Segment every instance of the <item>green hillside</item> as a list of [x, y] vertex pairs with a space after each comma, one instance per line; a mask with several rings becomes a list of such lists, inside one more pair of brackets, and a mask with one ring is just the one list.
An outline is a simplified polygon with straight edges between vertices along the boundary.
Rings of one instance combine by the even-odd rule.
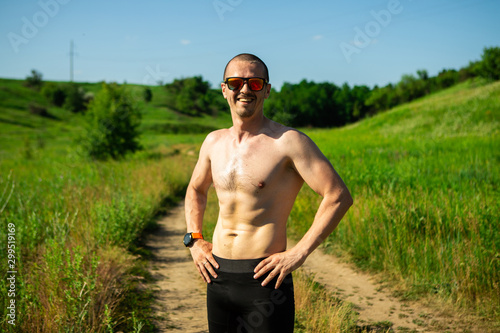
[[[151, 87], [154, 99], [148, 104], [142, 100], [143, 86], [128, 85], [143, 114], [141, 143], [144, 149], [123, 159], [106, 161], [91, 161], [81, 152], [80, 145], [83, 134], [84, 115], [53, 106], [37, 91], [23, 86], [23, 81], [0, 79], [0, 225], [4, 231], [13, 231], [9, 254], [15, 258], [16, 280], [15, 286], [16, 314], [16, 326], [8, 323], [8, 280], [0, 280], [0, 332], [110, 332], [114, 331], [154, 332], [154, 327], [151, 315], [152, 291], [143, 289], [143, 282], [151, 279], [147, 269], [148, 252], [143, 248], [141, 235], [149, 228], [153, 228], [158, 214], [163, 214], [182, 197], [196, 160], [195, 151], [207, 132], [230, 122], [229, 113], [220, 112], [217, 117], [208, 116], [190, 117], [164, 107], [164, 87]], [[85, 90], [96, 93], [101, 89], [101, 84], [82, 84]], [[30, 104], [46, 109], [44, 116], [30, 112]], [[7, 254], [7, 237], [1, 237], [0, 250]], [[0, 269], [4, 272], [9, 271], [7, 260], [0, 261]]]
[[[82, 134], [83, 115], [53, 106], [37, 91], [23, 86], [23, 81], [0, 79], [0, 217], [0, 223], [6, 231], [9, 222], [15, 224], [18, 267], [17, 295], [19, 331], [105, 331], [110, 324], [118, 331], [133, 331], [138, 320], [146, 325], [143, 331], [153, 331], [149, 313], [136, 312], [138, 308], [147, 308], [148, 295], [138, 296], [131, 292], [139, 283], [130, 276], [147, 275], [136, 257], [148, 255], [141, 248], [140, 238], [144, 230], [151, 227], [156, 216], [182, 197], [203, 138], [212, 129], [230, 126], [231, 122], [228, 112], [194, 117], [173, 111], [165, 106], [166, 95], [164, 87], [152, 87], [153, 99], [149, 104], [142, 101], [143, 86], [128, 85], [143, 111], [141, 142], [145, 149], [121, 160], [101, 162], [90, 161], [79, 153], [79, 138]], [[387, 282], [397, 287], [401, 296], [411, 299], [426, 297], [464, 313], [472, 313], [486, 320], [488, 326], [499, 325], [500, 236], [497, 225], [500, 218], [500, 125], [500, 82], [489, 83], [475, 79], [339, 129], [303, 129], [327, 155], [352, 192], [355, 203], [336, 231], [324, 243], [325, 250], [342, 254], [365, 269], [384, 273]], [[292, 237], [301, 237], [311, 222], [320, 199], [304, 186], [292, 212], [289, 232]], [[6, 318], [6, 280], [0, 281], [0, 318]], [[30, 104], [44, 107], [48, 113], [43, 116], [30, 112]], [[84, 84], [85, 91], [99, 92], [100, 84]], [[14, 329], [2, 319], [0, 326], [5, 332]], [[0, 248], [6, 253], [6, 239], [0, 239]], [[6, 262], [0, 262], [0, 270], [7, 271]], [[207, 221], [207, 230], [214, 227]]]
[[[20, 152], [20, 141], [34, 146], [47, 144], [48, 149], [55, 146], [68, 147], [68, 138], [71, 142], [78, 134], [82, 134], [82, 113], [72, 113], [62, 107], [54, 107], [39, 91], [23, 86], [24, 80], [0, 79], [0, 139], [2, 143], [0, 147], [0, 160], [11, 158], [13, 153]], [[171, 135], [178, 134], [173, 141], [178, 142], [198, 142], [207, 133], [222, 126], [230, 126], [231, 119], [229, 113], [222, 111], [216, 116], [204, 115], [200, 117], [194, 117], [173, 111], [164, 105], [167, 98], [165, 88], [161, 86], [150, 86], [154, 97], [150, 103], [143, 102], [142, 94], [145, 86], [129, 84], [128, 87], [143, 113], [142, 126], [142, 140], [144, 145], [149, 146], [156, 145], [164, 141], [172, 142]], [[96, 94], [101, 88], [101, 83], [78, 83], [84, 90]], [[32, 104], [41, 106], [47, 109], [49, 115], [44, 117], [30, 112], [30, 108]]]
[[[403, 296], [411, 299], [428, 296], [432, 300], [440, 299], [468, 313], [469, 309], [498, 321], [499, 312], [500, 248], [500, 233], [498, 227], [500, 216], [500, 96], [500, 82], [486, 84], [479, 81], [468, 81], [445, 91], [407, 104], [341, 129], [327, 130], [306, 130], [330, 159], [353, 193], [355, 203], [337, 230], [325, 243], [325, 249], [346, 254], [360, 266], [378, 272], [384, 272], [389, 281], [396, 284]], [[298, 237], [305, 231], [319, 201], [306, 187], [301, 194], [290, 219], [292, 233]]]

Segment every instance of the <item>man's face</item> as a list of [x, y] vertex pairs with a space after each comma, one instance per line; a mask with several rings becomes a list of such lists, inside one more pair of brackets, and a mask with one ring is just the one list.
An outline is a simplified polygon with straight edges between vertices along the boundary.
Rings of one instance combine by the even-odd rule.
[[[231, 111], [235, 113], [242, 118], [248, 118], [252, 116], [257, 112], [263, 112], [263, 108], [264, 100], [268, 98], [270, 92], [271, 86], [270, 84], [265, 85], [261, 91], [252, 91], [246, 82], [239, 90], [231, 90], [222, 82], [221, 87], [224, 98], [228, 101]], [[265, 74], [263, 66], [258, 63], [253, 63], [245, 61], [232, 61], [228, 66], [226, 73], [226, 78], [233, 77], [238, 77], [249, 78], [256, 77], [265, 78]]]

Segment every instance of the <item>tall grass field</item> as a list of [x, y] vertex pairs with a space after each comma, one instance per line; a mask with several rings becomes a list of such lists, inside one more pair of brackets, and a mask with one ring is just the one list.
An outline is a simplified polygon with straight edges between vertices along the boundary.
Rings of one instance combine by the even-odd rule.
[[[150, 278], [146, 269], [148, 254], [142, 243], [145, 232], [154, 227], [155, 219], [183, 196], [203, 138], [210, 129], [231, 126], [228, 113], [193, 118], [167, 110], [163, 103], [163, 87], [153, 87], [153, 102], [140, 104], [143, 110], [142, 138], [143, 150], [118, 161], [97, 162], [86, 159], [79, 151], [83, 117], [49, 105], [50, 118], [28, 113], [29, 103], [47, 104], [39, 93], [23, 86], [21, 81], [0, 79], [0, 273], [0, 332], [154, 332], [151, 314], [147, 310], [153, 297], [142, 282]], [[500, 82], [490, 83], [473, 80], [340, 129], [303, 129], [329, 158], [352, 192], [355, 203], [337, 229], [323, 244], [323, 250], [342, 255], [364, 269], [380, 273], [405, 298], [430, 300], [461, 313], [471, 313], [485, 321], [489, 327], [499, 327], [500, 235], [498, 228], [500, 216], [500, 130]], [[298, 302], [298, 332], [356, 331], [355, 315], [349, 305], [333, 300], [307, 277], [299, 273]], [[289, 236], [299, 239], [310, 225], [321, 198], [304, 185], [289, 219]], [[210, 235], [217, 215], [217, 204], [212, 191], [204, 232]], [[139, 97], [143, 87], [130, 85], [132, 92]], [[15, 302], [15, 319], [9, 316], [13, 298]], [[97, 92], [100, 86], [89, 84], [86, 89]], [[314, 298], [314, 304], [302, 302]]]
[[[500, 193], [500, 81], [486, 86], [474, 80], [429, 97], [401, 106], [372, 118], [337, 130], [308, 130], [307, 132], [330, 159], [352, 192], [355, 203], [337, 229], [324, 243], [324, 248], [328, 251], [346, 254], [361, 267], [378, 272], [384, 272], [388, 280], [396, 283], [403, 297], [414, 299], [422, 296], [450, 304], [457, 311], [467, 313], [474, 312], [494, 320], [498, 326], [500, 297]], [[320, 199], [305, 186], [299, 197], [289, 220], [291, 234], [298, 238], [307, 229]]]
[[[54, 107], [47, 108], [53, 118], [44, 118], [28, 113], [29, 102], [45, 103], [38, 93], [22, 86], [20, 81], [2, 80], [0, 92], [0, 133], [2, 145], [0, 149], [0, 248], [2, 252], [0, 266], [2, 277], [0, 281], [0, 332], [140, 332], [153, 331], [151, 316], [146, 309], [153, 299], [150, 291], [140, 290], [142, 281], [148, 278], [144, 260], [148, 255], [142, 248], [142, 236], [147, 229], [154, 227], [156, 218], [182, 197], [196, 159], [193, 151], [204, 135], [174, 135], [148, 129], [149, 124], [162, 112], [166, 116], [155, 124], [162, 125], [177, 119], [175, 114], [169, 113], [160, 105], [143, 105], [144, 117], [142, 143], [144, 150], [119, 161], [98, 162], [89, 160], [81, 154], [79, 143], [82, 133], [82, 116]], [[98, 90], [99, 84], [89, 87]], [[15, 280], [6, 280], [13, 275]]]

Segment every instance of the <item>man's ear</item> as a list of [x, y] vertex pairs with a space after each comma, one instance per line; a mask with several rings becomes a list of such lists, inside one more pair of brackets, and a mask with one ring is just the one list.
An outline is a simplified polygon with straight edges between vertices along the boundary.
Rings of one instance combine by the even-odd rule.
[[271, 91], [271, 84], [267, 84], [266, 87], [266, 91], [265, 98], [266, 100], [269, 96]]
[[222, 93], [224, 98], [227, 99], [226, 92], [226, 86], [224, 82], [221, 83], [221, 87]]

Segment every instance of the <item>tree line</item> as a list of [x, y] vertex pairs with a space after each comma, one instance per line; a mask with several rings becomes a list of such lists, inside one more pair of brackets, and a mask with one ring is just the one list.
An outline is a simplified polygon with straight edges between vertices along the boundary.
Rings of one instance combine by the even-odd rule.
[[[273, 88], [264, 110], [268, 117], [283, 124], [296, 127], [312, 126], [317, 127], [336, 127], [348, 124], [426, 95], [449, 87], [457, 83], [476, 77], [482, 77], [488, 80], [500, 80], [500, 47], [485, 48], [480, 61], [473, 62], [457, 71], [453, 69], [444, 69], [436, 76], [430, 77], [426, 70], [417, 70], [417, 75], [405, 74], [398, 83], [371, 89], [365, 85], [351, 87], [345, 82], [341, 87], [329, 82], [317, 83], [305, 80], [297, 84], [284, 83], [279, 92]], [[31, 76], [26, 77], [25, 85], [38, 91], [54, 106], [62, 107], [72, 112], [85, 112], [86, 132], [81, 141], [88, 156], [94, 159], [120, 158], [128, 152], [133, 152], [141, 148], [138, 140], [141, 115], [137, 102], [126, 88], [115, 83], [107, 84], [103, 82], [101, 90], [95, 96], [76, 83], [66, 83], [60, 84], [49, 82], [43, 83], [42, 74], [34, 70]], [[219, 112], [228, 112], [228, 106], [219, 89], [214, 89], [200, 76], [178, 79], [165, 85], [165, 103], [170, 109], [193, 116], [205, 114], [215, 115]], [[30, 112], [47, 117], [51, 116], [45, 107], [29, 104]], [[152, 90], [145, 85], [143, 92], [143, 100], [148, 103], [152, 100]]]
[[396, 106], [438, 91], [475, 77], [482, 77], [488, 80], [500, 80], [500, 46], [491, 48], [485, 48], [480, 61], [472, 62], [459, 70], [451, 69], [444, 69], [435, 76], [430, 78], [427, 71], [423, 69], [417, 71], [416, 75], [410, 74], [403, 75], [400, 81], [395, 84], [391, 83], [382, 87], [376, 86], [372, 89], [365, 85], [351, 87], [346, 83], [339, 87], [332, 83], [315, 83], [304, 80], [297, 84], [285, 83], [279, 92], [273, 91], [265, 108], [266, 114], [277, 121], [293, 126], [335, 127], [344, 125], [389, 109]]
[[[352, 87], [345, 82], [341, 87], [329, 82], [316, 83], [311, 81], [304, 80], [297, 84], [284, 83], [279, 91], [272, 89], [270, 96], [264, 107], [265, 114], [272, 119], [281, 123], [292, 126], [336, 127], [345, 125], [389, 109], [393, 107], [441, 90], [475, 77], [482, 77], [488, 80], [500, 80], [500, 47], [484, 48], [480, 61], [471, 62], [466, 66], [458, 70], [452, 69], [444, 69], [435, 76], [431, 77], [425, 69], [419, 70], [414, 74], [404, 74], [398, 83], [391, 83], [383, 87], [375, 86], [371, 88], [365, 85], [356, 85]], [[192, 78], [178, 79], [169, 84], [164, 85], [167, 91], [167, 105], [174, 110], [192, 115], [213, 114], [220, 110], [228, 110], [219, 89], [210, 89], [209, 83], [203, 80], [200, 75]]]

